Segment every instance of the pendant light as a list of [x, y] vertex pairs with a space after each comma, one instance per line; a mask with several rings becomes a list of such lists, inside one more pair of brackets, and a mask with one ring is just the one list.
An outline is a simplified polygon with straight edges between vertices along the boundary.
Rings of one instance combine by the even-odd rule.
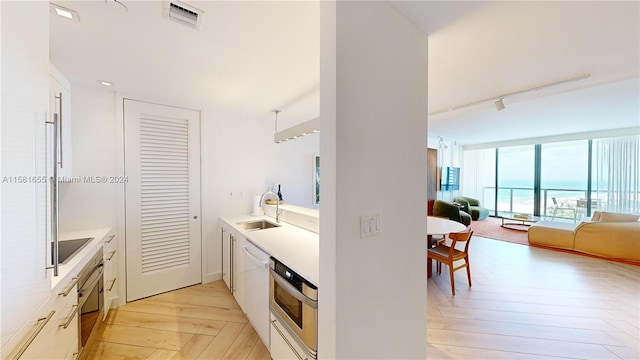
[[320, 124], [320, 118], [318, 117], [302, 123], [291, 127], [281, 131], [278, 131], [277, 122], [278, 113], [282, 112], [278, 109], [271, 111], [275, 113], [275, 126], [274, 143], [280, 143], [299, 138], [300, 137], [319, 132]]

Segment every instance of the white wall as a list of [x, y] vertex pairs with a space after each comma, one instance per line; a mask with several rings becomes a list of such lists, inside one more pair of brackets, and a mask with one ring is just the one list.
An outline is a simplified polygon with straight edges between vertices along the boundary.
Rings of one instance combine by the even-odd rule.
[[[323, 204], [321, 208], [319, 314], [320, 321], [319, 356], [324, 359], [426, 359], [426, 219], [424, 213], [426, 198], [426, 176], [427, 60], [427, 36], [385, 2], [338, 2], [321, 5], [321, 155], [323, 159]], [[382, 225], [382, 234], [364, 239], [360, 238], [360, 215], [379, 211]]]
[[[72, 142], [73, 178], [81, 179], [86, 176], [117, 176], [116, 128], [115, 93], [105, 88], [101, 88], [72, 85], [72, 115]], [[79, 183], [61, 183], [59, 195], [60, 203], [60, 232], [92, 229], [117, 226], [118, 190], [119, 183], [99, 183], [81, 182]]]
[[212, 108], [204, 110], [202, 151], [203, 175], [202, 197], [203, 219], [203, 237], [205, 242], [207, 258], [204, 281], [211, 281], [220, 277], [220, 233], [219, 218], [246, 215], [251, 212], [253, 196], [257, 193], [263, 193], [270, 184], [281, 184], [285, 203], [302, 206], [311, 207], [312, 193], [312, 156], [319, 153], [319, 134], [311, 135], [281, 144], [275, 144], [273, 140], [274, 130], [274, 119], [271, 114], [258, 118], [247, 117], [236, 113], [226, 113]]

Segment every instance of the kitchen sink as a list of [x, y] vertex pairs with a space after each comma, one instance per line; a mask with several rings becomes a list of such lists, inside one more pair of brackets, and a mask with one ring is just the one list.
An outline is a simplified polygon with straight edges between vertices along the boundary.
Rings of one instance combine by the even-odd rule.
[[254, 231], [271, 228], [278, 227], [282, 226], [265, 220], [257, 220], [255, 221], [250, 221], [238, 223], [236, 224], [238, 225], [244, 229], [248, 231]]
[[[71, 258], [82, 250], [93, 238], [81, 238], [79, 239], [75, 239], [69, 240], [59, 241], [59, 264], [66, 264]], [[51, 243], [52, 251], [52, 259], [53, 257], [53, 253], [54, 243]]]

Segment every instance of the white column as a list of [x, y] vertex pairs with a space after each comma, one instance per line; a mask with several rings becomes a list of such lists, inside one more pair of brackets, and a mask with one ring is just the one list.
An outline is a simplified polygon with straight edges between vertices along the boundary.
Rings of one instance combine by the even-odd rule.
[[[427, 61], [427, 36], [386, 2], [321, 2], [321, 126], [322, 190], [320, 245], [319, 332], [319, 357], [325, 359], [426, 359], [426, 177]], [[360, 238], [360, 215], [379, 213], [382, 231], [376, 236]]]

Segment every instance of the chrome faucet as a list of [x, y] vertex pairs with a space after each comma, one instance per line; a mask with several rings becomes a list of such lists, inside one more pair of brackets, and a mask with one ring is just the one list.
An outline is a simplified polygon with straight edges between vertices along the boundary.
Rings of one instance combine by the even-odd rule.
[[260, 207], [264, 206], [264, 201], [267, 195], [272, 194], [276, 201], [276, 222], [279, 223], [279, 217], [282, 211], [279, 207], [279, 198], [277, 194], [271, 189], [270, 189], [261, 195], [260, 202]]

